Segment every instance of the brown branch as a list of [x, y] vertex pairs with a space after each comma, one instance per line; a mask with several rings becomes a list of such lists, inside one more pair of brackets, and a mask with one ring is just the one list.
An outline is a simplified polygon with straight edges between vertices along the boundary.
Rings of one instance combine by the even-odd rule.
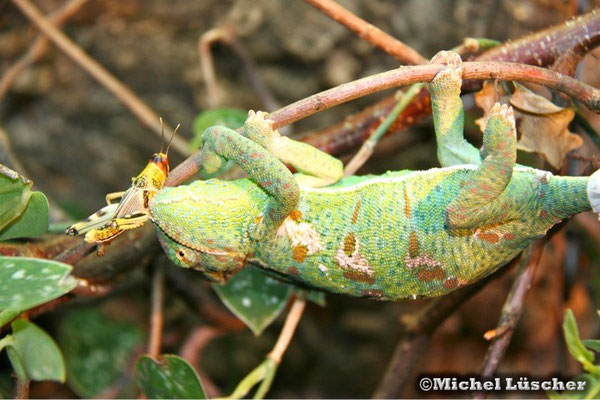
[[221, 28], [214, 28], [201, 35], [198, 41], [198, 46], [199, 62], [204, 80], [207, 90], [207, 99], [209, 108], [216, 108], [219, 104], [220, 93], [217, 83], [213, 57], [212, 58], [211, 45], [214, 43], [223, 39], [227, 33]]
[[517, 62], [534, 65], [547, 66], [552, 64], [565, 53], [572, 52], [580, 54], [584, 54], [600, 44], [600, 9], [595, 9], [588, 13], [559, 24], [488, 50], [477, 57], [477, 61], [494, 61]]
[[401, 62], [407, 64], [425, 64], [429, 61], [419, 54], [413, 49], [375, 26], [358, 17], [342, 6], [332, 0], [304, 0], [309, 4], [318, 9], [328, 16], [357, 34], [358, 36], [396, 58]]
[[163, 321], [164, 286], [164, 271], [162, 265], [157, 263], [153, 274], [152, 285], [152, 293], [151, 312], [150, 331], [148, 349], [148, 355], [155, 360], [159, 358], [162, 341]]
[[22, 381], [19, 379], [17, 379], [16, 384], [16, 399], [27, 399], [29, 398], [30, 390], [30, 380]]
[[[269, 119], [274, 120], [273, 127], [278, 128], [292, 123], [345, 102], [383, 90], [394, 87], [408, 85], [419, 82], [429, 82], [439, 71], [442, 66], [434, 64], [406, 66], [353, 81], [316, 94], [291, 104], [270, 114]], [[582, 102], [590, 109], [596, 112], [600, 112], [600, 90], [572, 78], [547, 69], [516, 63], [486, 62], [464, 62], [463, 67], [463, 79], [486, 79], [509, 80], [537, 83], [562, 92]], [[172, 171], [167, 181], [167, 185], [172, 186], [182, 183], [192, 177], [200, 168], [200, 153], [195, 153]]]
[[[58, 29], [28, 0], [12, 0], [25, 16], [55, 45], [72, 60], [107, 89], [143, 123], [161, 137], [162, 130], [158, 115], [131, 90], [89, 55], [79, 46]], [[184, 155], [189, 155], [190, 151], [186, 142], [181, 137], [177, 136], [172, 139], [172, 147]], [[172, 128], [164, 127], [172, 133]]]
[[293, 302], [292, 306], [287, 316], [282, 329], [275, 345], [272, 350], [267, 356], [278, 364], [280, 364], [283, 356], [290, 342], [294, 335], [295, 331], [302, 316], [306, 305], [306, 300], [302, 297], [296, 297]]
[[[536, 241], [530, 248], [529, 252], [526, 251], [522, 257], [517, 276], [503, 307], [501, 316], [497, 327], [493, 336], [488, 333], [486, 339], [491, 337], [493, 341], [490, 345], [480, 371], [480, 375], [484, 378], [489, 378], [494, 374], [510, 342], [513, 333], [523, 312], [526, 298], [534, 278], [547, 239], [543, 238]], [[484, 393], [478, 393], [474, 398], [486, 398]]]
[[423, 358], [433, 334], [439, 325], [466, 301], [493, 280], [499, 277], [511, 268], [506, 266], [489, 276], [466, 287], [431, 301], [420, 313], [418, 317], [412, 320], [404, 327], [402, 335], [393, 353], [385, 373], [373, 395], [373, 398], [400, 398], [402, 390], [409, 382], [418, 364]]
[[[520, 39], [502, 44], [476, 57], [476, 61], [504, 61], [517, 62], [529, 64], [538, 59], [543, 61], [543, 66], [553, 65], [563, 54], [578, 53], [583, 49], [590, 50], [597, 45], [600, 40], [600, 12], [594, 11], [573, 20], [561, 23], [543, 31], [524, 36]], [[347, 117], [341, 122], [326, 128], [314, 131], [304, 137], [304, 141], [332, 154], [339, 155], [353, 151], [364, 142], [381, 121], [376, 117], [371, 116], [367, 110], [372, 110], [380, 114], [386, 115], [395, 104], [392, 95], [365, 110]], [[423, 90], [405, 111], [399, 117], [396, 124], [390, 129], [390, 133], [395, 133], [422, 120], [431, 113], [430, 101], [427, 91]], [[463, 91], [478, 90], [479, 82], [463, 82]], [[556, 39], [549, 43], [547, 37]], [[562, 73], [567, 68], [556, 70]], [[582, 43], [587, 44], [583, 48]]]
[[[49, 42], [47, 38], [40, 34], [26, 53], [18, 61], [7, 69], [0, 80], [0, 100], [2, 99], [14, 82], [27, 67], [38, 60], [44, 55], [48, 48]], [[60, 27], [77, 12], [89, 0], [71, 0], [60, 9], [50, 14], [49, 19], [55, 26]]]

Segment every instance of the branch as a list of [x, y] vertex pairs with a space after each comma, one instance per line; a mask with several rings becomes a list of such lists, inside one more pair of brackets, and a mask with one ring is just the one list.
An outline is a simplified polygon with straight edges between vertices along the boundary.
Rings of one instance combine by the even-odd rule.
[[[268, 118], [274, 121], [273, 128], [279, 128], [340, 104], [363, 96], [394, 87], [408, 85], [420, 82], [429, 82], [440, 70], [442, 66], [435, 64], [414, 66], [402, 66], [396, 69], [356, 80], [313, 95], [289, 105], [270, 114]], [[600, 90], [575, 79], [547, 69], [522, 64], [497, 62], [464, 62], [462, 79], [483, 79], [512, 80], [536, 83], [564, 93], [580, 101], [593, 111], [600, 113]], [[180, 184], [189, 179], [199, 170], [201, 165], [199, 151], [186, 160], [171, 172], [167, 181], [167, 186], [174, 186]]]
[[[476, 57], [476, 61], [506, 61], [530, 64], [539, 58], [545, 67], [555, 64], [559, 58], [566, 54], [578, 54], [583, 50], [590, 50], [600, 43], [600, 12], [593, 11], [587, 14], [554, 26], [543, 31], [524, 36], [520, 39], [502, 44]], [[395, 103], [394, 98], [390, 96], [365, 110], [347, 117], [342, 122], [323, 129], [316, 130], [305, 136], [302, 140], [333, 155], [341, 155], [355, 150], [370, 134], [381, 122], [380, 115], [387, 115]], [[395, 124], [391, 127], [390, 132], [397, 132], [422, 120], [431, 113], [430, 98], [424, 89], [400, 116]], [[478, 82], [463, 82], [463, 91], [472, 91], [478, 89]], [[547, 37], [555, 39], [548, 43]], [[370, 110], [379, 115], [372, 116]], [[556, 70], [562, 73], [564, 69]], [[571, 59], [577, 59], [572, 55]]]
[[[90, 56], [86, 52], [52, 24], [29, 0], [12, 0], [25, 16], [53, 43], [70, 58], [114, 95], [124, 105], [145, 125], [154, 131], [160, 137], [162, 130], [159, 120], [159, 116], [130, 89], [121, 82]], [[189, 155], [190, 151], [186, 142], [181, 137], [177, 136], [172, 138], [172, 146], [183, 155]], [[170, 127], [165, 126], [166, 130], [172, 132]]]
[[[481, 368], [480, 373], [483, 378], [488, 378], [493, 375], [502, 359], [511, 339], [515, 328], [523, 312], [526, 298], [532, 283], [547, 239], [543, 238], [538, 240], [525, 251], [522, 257], [517, 276], [503, 307], [502, 312], [497, 328], [491, 332], [487, 332], [485, 337], [489, 340], [493, 340], [488, 349], [485, 359]], [[474, 398], [486, 398], [484, 393], [478, 393]]]
[[357, 16], [339, 4], [332, 0], [304, 0], [309, 4], [318, 9], [331, 18], [354, 32], [360, 37], [375, 46], [380, 48], [387, 53], [393, 56], [401, 62], [407, 64], [425, 64], [429, 61], [407, 45]]
[[152, 359], [157, 360], [160, 354], [162, 340], [163, 320], [164, 285], [164, 271], [161, 264], [156, 262], [152, 282], [152, 293], [150, 331], [148, 349], [148, 354]]
[[[32, 63], [40, 59], [47, 50], [49, 42], [46, 37], [39, 35], [33, 44], [29, 49], [27, 53], [5, 71], [0, 81], [0, 100], [2, 99], [19, 75]], [[58, 27], [61, 26], [81, 8], [88, 0], [71, 0], [59, 10], [51, 14], [49, 18], [54, 25]]]

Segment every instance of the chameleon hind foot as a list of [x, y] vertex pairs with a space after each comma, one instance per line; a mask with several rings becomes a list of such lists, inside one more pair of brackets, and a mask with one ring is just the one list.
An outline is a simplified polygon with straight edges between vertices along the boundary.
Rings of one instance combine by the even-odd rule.
[[478, 150], [464, 139], [464, 115], [463, 106], [460, 96], [462, 81], [462, 61], [458, 54], [448, 51], [441, 51], [432, 58], [430, 63], [444, 65], [429, 84], [429, 88], [432, 104], [432, 112], [438, 149], [437, 151], [438, 159], [442, 167], [465, 164], [472, 164], [479, 165], [481, 161]]
[[481, 152], [483, 161], [477, 170], [473, 172], [459, 192], [457, 196], [447, 207], [447, 226], [452, 229], [474, 229], [480, 226], [490, 224], [497, 216], [494, 212], [495, 207], [494, 202], [502, 193], [510, 181], [516, 161], [516, 134], [514, 114], [512, 107], [496, 103], [489, 114], [484, 132], [483, 145]]

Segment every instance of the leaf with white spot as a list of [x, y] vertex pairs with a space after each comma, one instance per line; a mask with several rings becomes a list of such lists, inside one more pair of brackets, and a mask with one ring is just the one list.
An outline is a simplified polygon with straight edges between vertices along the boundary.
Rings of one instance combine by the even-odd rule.
[[138, 361], [136, 367], [136, 382], [148, 399], [202, 399], [206, 398], [200, 379], [191, 365], [181, 357], [173, 355], [163, 355], [158, 362], [147, 356], [142, 356]]
[[66, 294], [76, 286], [76, 279], [70, 276], [72, 267], [66, 264], [50, 260], [21, 257], [8, 257], [0, 256], [0, 309], [26, 310]]
[[40, 328], [32, 322], [22, 319], [17, 319], [12, 324], [12, 334], [2, 339], [5, 344], [11, 364], [20, 380], [25, 380], [29, 379], [37, 381], [52, 380], [61, 382], [65, 381], [66, 376], [64, 360], [58, 347], [52, 338]]
[[71, 312], [61, 322], [57, 338], [65, 356], [68, 372], [67, 385], [81, 398], [91, 398], [100, 395], [119, 379], [128, 368], [136, 350], [143, 342], [143, 333], [136, 325], [123, 321], [116, 321], [106, 317], [99, 311], [95, 309], [84, 309]]
[[225, 286], [213, 285], [214, 289], [230, 311], [243, 321], [257, 337], [281, 313], [287, 302], [292, 291], [291, 286], [269, 276], [257, 267], [247, 266], [232, 277]]
[[35, 192], [31, 191], [32, 182], [15, 172], [0, 164], [0, 240], [5, 240], [24, 237], [39, 237], [47, 231], [48, 227], [48, 202], [45, 196], [40, 192]]

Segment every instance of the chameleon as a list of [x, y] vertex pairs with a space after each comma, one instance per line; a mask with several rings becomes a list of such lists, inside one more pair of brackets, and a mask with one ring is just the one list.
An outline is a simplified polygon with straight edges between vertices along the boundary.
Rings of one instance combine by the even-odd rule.
[[[549, 172], [516, 164], [516, 132], [513, 108], [496, 103], [487, 117], [481, 150], [464, 139], [464, 111], [461, 99], [462, 65], [460, 56], [451, 52], [439, 52], [430, 62], [443, 65], [429, 85], [440, 168], [418, 171], [405, 170], [376, 175], [343, 177], [343, 167], [340, 161], [310, 146], [281, 136], [264, 113], [250, 111], [241, 133], [216, 125], [204, 131], [201, 152], [202, 168], [211, 173], [220, 170], [228, 160], [233, 160], [248, 174], [248, 178], [231, 181], [212, 179], [160, 190], [149, 202], [149, 212], [163, 250], [177, 266], [197, 270], [212, 282], [223, 283], [246, 265], [254, 265], [282, 279], [302, 286], [345, 295], [385, 300], [440, 296], [484, 277], [507, 263], [561, 220], [586, 210], [600, 211], [600, 171], [586, 177], [556, 176]], [[285, 164], [293, 166], [299, 173], [292, 174]]]

